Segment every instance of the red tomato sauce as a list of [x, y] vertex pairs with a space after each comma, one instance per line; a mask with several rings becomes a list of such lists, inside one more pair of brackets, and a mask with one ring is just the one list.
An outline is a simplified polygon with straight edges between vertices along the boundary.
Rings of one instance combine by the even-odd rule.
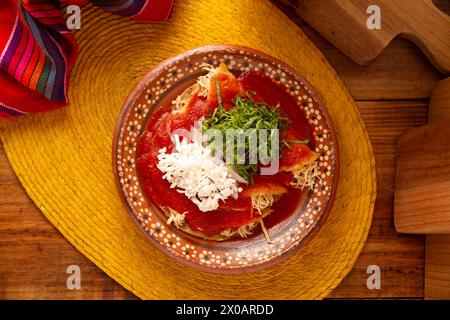
[[[192, 230], [201, 232], [208, 236], [215, 236], [225, 229], [238, 227], [253, 221], [260, 216], [257, 210], [252, 208], [251, 198], [241, 197], [237, 199], [230, 198], [220, 204], [219, 208], [215, 211], [201, 212], [196, 205], [183, 194], [172, 188], [167, 180], [163, 179], [163, 174], [156, 166], [158, 162], [157, 156], [160, 149], [166, 147], [169, 153], [173, 147], [171, 136], [174, 130], [179, 129], [190, 130], [194, 123], [202, 117], [211, 115], [217, 105], [217, 96], [212, 103], [203, 97], [194, 95], [184, 114], [172, 113], [172, 107], [160, 107], [150, 116], [146, 127], [139, 140], [137, 154], [137, 170], [146, 196], [157, 205], [166, 210], [170, 208], [180, 213], [186, 213], [185, 220]], [[225, 105], [229, 105], [233, 97], [231, 93], [235, 87], [246, 92], [250, 92], [255, 101], [265, 103], [272, 106], [280, 104], [280, 113], [290, 119], [291, 125], [289, 132], [295, 134], [296, 139], [310, 139], [311, 135], [310, 129], [305, 116], [293, 97], [288, 93], [284, 87], [274, 82], [269, 78], [259, 73], [253, 72], [235, 74], [239, 85], [234, 84], [223, 88], [224, 83], [221, 81], [221, 91], [227, 93], [223, 100]], [[299, 203], [302, 191], [289, 187], [289, 182], [293, 174], [285, 172], [280, 172], [272, 176], [255, 175], [254, 186], [270, 182], [281, 184], [289, 190], [272, 206], [273, 212], [264, 219], [265, 225], [270, 227], [280, 222], [293, 213]], [[239, 185], [245, 189], [245, 184]]]

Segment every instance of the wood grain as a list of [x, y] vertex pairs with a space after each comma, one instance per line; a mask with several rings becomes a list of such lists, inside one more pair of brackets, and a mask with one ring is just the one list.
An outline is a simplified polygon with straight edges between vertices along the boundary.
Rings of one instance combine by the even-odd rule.
[[293, 5], [298, 15], [355, 62], [361, 65], [365, 65], [377, 58], [384, 49], [397, 35], [410, 39], [420, 47], [439, 70], [445, 74], [450, 73], [450, 18], [434, 6], [431, 0], [399, 0], [395, 1], [385, 0], [378, 0], [376, 4], [380, 10], [381, 25], [379, 29], [369, 30], [366, 24], [369, 14], [365, 11], [375, 2], [367, 0], [337, 0], [323, 1], [319, 0], [297, 1], [282, 0], [283, 3]]
[[[402, 132], [409, 128], [423, 125], [427, 118], [427, 106], [425, 102], [406, 101], [367, 101], [357, 103], [364, 119], [374, 150], [376, 161], [378, 186], [377, 187], [377, 198], [371, 230], [367, 242], [352, 271], [331, 295], [332, 298], [365, 298], [398, 297], [419, 298], [423, 296], [424, 240], [423, 236], [401, 235], [395, 231], [393, 220], [393, 194], [396, 141]], [[382, 272], [381, 290], [368, 290], [366, 286], [367, 267], [372, 264], [379, 265]]]
[[394, 213], [396, 229], [401, 232], [426, 234], [425, 283], [425, 299], [448, 299], [450, 295], [450, 272], [449, 235], [444, 233], [450, 233], [450, 214], [448, 210], [450, 203], [450, 164], [449, 157], [450, 127], [447, 122], [450, 117], [450, 77], [436, 84], [431, 95], [428, 114], [428, 125], [417, 128], [410, 129], [400, 137], [397, 146], [397, 155], [395, 187]]
[[427, 235], [426, 242], [426, 255], [425, 278], [425, 299], [450, 299], [450, 234], [446, 235]]
[[450, 233], [450, 124], [446, 120], [439, 122], [433, 122], [425, 126], [409, 130], [400, 137], [397, 146], [397, 152], [394, 211], [395, 225], [398, 232], [404, 233], [425, 234]]
[[449, 120], [450, 118], [450, 77], [437, 83], [432, 92], [430, 99], [430, 105], [428, 117], [430, 122], [441, 121], [444, 119]]
[[[343, 54], [327, 40], [314, 30], [296, 15], [295, 10], [290, 6], [285, 5], [278, 0], [272, 0], [278, 7], [305, 32], [326, 57], [329, 62], [336, 70], [351, 94], [355, 100], [390, 100], [423, 99], [429, 98], [432, 88], [439, 80], [445, 78], [433, 66], [417, 46], [407, 39], [398, 38], [391, 42], [375, 61], [366, 66], [359, 66]], [[450, 6], [446, 0], [440, 0], [439, 5], [445, 12], [450, 13]]]
[[428, 125], [406, 131], [399, 139], [397, 145], [397, 155], [394, 211], [395, 219], [395, 224], [397, 231], [404, 233], [431, 234], [444, 233], [450, 233], [450, 136], [450, 125], [448, 121], [450, 117], [450, 77], [438, 83], [433, 91], [430, 102], [429, 110]]
[[[71, 298], [84, 299], [129, 299], [135, 297], [112, 280], [70, 245], [45, 218], [28, 197], [15, 176], [6, 158], [3, 148], [0, 148], [0, 253], [2, 260], [0, 267], [0, 298], [43, 299]], [[398, 297], [418, 298], [423, 297], [423, 277], [424, 243], [423, 237], [399, 235], [394, 231], [392, 213], [395, 142], [400, 133], [408, 128], [425, 124], [427, 116], [427, 108], [424, 102], [358, 102], [374, 147], [377, 165], [378, 187], [378, 194], [371, 231], [367, 242], [353, 269], [336, 290], [331, 294], [329, 298], [384, 297]], [[80, 265], [82, 273], [82, 290], [68, 290], [65, 285], [67, 277], [65, 270], [71, 264]], [[367, 265], [378, 264], [382, 271], [382, 290], [368, 290], [366, 286]]]
[[[449, 235], [441, 235], [426, 235], [426, 242], [425, 277], [425, 299], [450, 299], [450, 257], [449, 250], [450, 246]], [[430, 122], [433, 122], [445, 119], [450, 119], [450, 78], [446, 78], [438, 83], [434, 88], [431, 94], [428, 117]]]

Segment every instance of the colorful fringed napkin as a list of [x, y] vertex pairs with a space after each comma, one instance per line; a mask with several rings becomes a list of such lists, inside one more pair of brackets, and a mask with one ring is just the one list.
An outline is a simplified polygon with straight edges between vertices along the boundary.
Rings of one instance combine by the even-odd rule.
[[163, 21], [167, 19], [172, 8], [173, 0], [36, 0], [2, 0], [0, 4], [0, 118], [6, 118], [25, 114], [50, 110], [64, 106], [68, 103], [67, 92], [70, 70], [76, 58], [78, 49], [75, 39], [66, 26], [66, 22], [61, 9], [62, 4], [69, 4], [82, 5], [90, 2], [110, 12], [136, 20], [151, 21]]

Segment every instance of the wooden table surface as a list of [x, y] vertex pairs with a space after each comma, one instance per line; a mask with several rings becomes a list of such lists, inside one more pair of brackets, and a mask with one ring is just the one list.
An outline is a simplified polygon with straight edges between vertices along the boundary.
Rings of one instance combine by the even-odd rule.
[[[427, 120], [427, 101], [434, 84], [444, 77], [436, 71], [419, 49], [407, 40], [395, 39], [374, 63], [366, 67], [357, 66], [319, 35], [292, 14], [288, 8], [282, 8], [308, 35], [323, 53], [342, 79], [359, 107], [366, 124], [375, 151], [378, 183], [378, 193], [371, 230], [365, 246], [351, 272], [328, 298], [403, 298], [422, 299], [424, 289], [424, 240], [423, 236], [401, 235], [395, 231], [393, 223], [393, 193], [395, 150], [396, 140], [405, 129], [425, 124]], [[0, 143], [0, 299], [136, 299], [136, 297], [111, 279], [80, 253], [52, 226], [29, 198], [11, 168], [3, 148]], [[66, 286], [66, 268], [73, 264], [81, 267], [81, 290], [69, 290]], [[366, 285], [368, 265], [378, 265], [381, 269], [381, 290], [369, 290]], [[450, 15], [450, 2], [445, 0], [435, 1], [443, 11]]]

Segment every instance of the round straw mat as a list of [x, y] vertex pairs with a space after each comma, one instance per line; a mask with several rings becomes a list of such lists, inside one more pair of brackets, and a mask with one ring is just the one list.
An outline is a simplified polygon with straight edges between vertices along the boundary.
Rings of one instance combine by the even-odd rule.
[[[45, 215], [74, 246], [115, 280], [141, 298], [157, 299], [320, 299], [330, 293], [350, 270], [363, 246], [370, 227], [376, 193], [376, 183], [373, 152], [359, 112], [340, 80], [316, 47], [308, 40], [301, 30], [268, 1], [240, 0], [185, 0], [176, 2], [170, 22], [158, 24], [134, 23], [90, 6], [82, 8], [82, 28], [75, 33], [80, 47], [80, 54], [71, 76], [70, 85], [70, 106], [60, 110], [15, 119], [1, 130], [1, 137], [8, 157], [16, 173], [29, 195]], [[120, 200], [112, 172], [111, 157], [112, 138], [117, 115], [127, 95], [140, 78], [160, 61], [189, 49], [206, 44], [237, 44], [255, 48], [278, 58], [294, 67], [314, 86], [328, 110], [337, 132], [341, 155], [341, 174], [336, 198], [330, 217], [322, 228], [297, 254], [280, 264], [260, 272], [237, 275], [219, 275], [200, 272], [171, 260], [152, 246], [127, 213]]]

